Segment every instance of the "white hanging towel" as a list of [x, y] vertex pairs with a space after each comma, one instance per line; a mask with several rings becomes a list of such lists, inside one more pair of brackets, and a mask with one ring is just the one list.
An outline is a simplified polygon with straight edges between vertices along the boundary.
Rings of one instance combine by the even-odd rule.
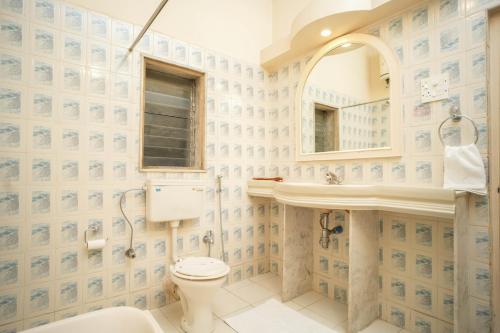
[[475, 144], [469, 144], [471, 145], [457, 146], [445, 146], [444, 157], [444, 183], [443, 187], [446, 189], [462, 190], [481, 195], [486, 195], [486, 176], [483, 161]]

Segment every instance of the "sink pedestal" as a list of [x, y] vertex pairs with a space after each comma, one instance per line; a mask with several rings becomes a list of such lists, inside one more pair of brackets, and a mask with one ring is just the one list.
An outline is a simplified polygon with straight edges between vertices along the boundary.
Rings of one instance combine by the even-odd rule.
[[348, 310], [349, 316], [348, 326], [349, 332], [357, 332], [367, 326], [375, 320], [379, 318], [379, 303], [378, 299], [379, 289], [378, 280], [379, 282], [378, 257], [379, 244], [378, 235], [378, 225], [374, 211], [352, 211], [348, 214], [349, 218], [349, 277], [348, 300]]
[[284, 215], [285, 222], [283, 230], [283, 262], [282, 301], [288, 301], [310, 290], [313, 283], [313, 224], [309, 222], [314, 219], [314, 212], [312, 209], [290, 206], [285, 206]]
[[[423, 320], [431, 320], [433, 332], [438, 325], [459, 333], [471, 331], [471, 327], [478, 326], [469, 320], [471, 311], [478, 311], [487, 307], [487, 303], [474, 303], [470, 296], [468, 274], [473, 268], [468, 257], [468, 247], [475, 217], [469, 213], [469, 197], [466, 193], [434, 188], [385, 186], [379, 185], [326, 185], [307, 183], [281, 183], [248, 181], [248, 192], [249, 196], [273, 198], [281, 207], [283, 213], [273, 215], [272, 223], [281, 225], [281, 252], [274, 253], [277, 261], [281, 260], [282, 300], [288, 301], [314, 288], [323, 292], [322, 275], [326, 275], [334, 281], [333, 298], [348, 305], [348, 333], [359, 332], [377, 319], [382, 318], [407, 328], [414, 324], [409, 312], [419, 314], [422, 308], [428, 312]], [[315, 253], [319, 236], [317, 225], [319, 217], [317, 209], [339, 210], [345, 212], [344, 218], [337, 221], [344, 224], [344, 231], [347, 237], [339, 251], [338, 244], [334, 256], [324, 249], [317, 259]], [[400, 234], [391, 234], [394, 225], [404, 225], [403, 237], [412, 237], [416, 231], [412, 219], [431, 228], [431, 247], [427, 249], [424, 238], [418, 248], [414, 245], [409, 245], [401, 251], [397, 250]], [[392, 295], [387, 274], [398, 279], [402, 273], [403, 289], [402, 296], [412, 299], [417, 295], [424, 295], [418, 302], [404, 300], [409, 308], [403, 314], [394, 298], [400, 296], [398, 288]], [[452, 261], [452, 282], [446, 275], [446, 285], [435, 280], [448, 269]], [[416, 256], [411, 255], [413, 251], [425, 259], [428, 255], [432, 259], [420, 261], [421, 271], [415, 275]], [[445, 305], [448, 312], [451, 299], [454, 315], [445, 317], [439, 313]], [[446, 301], [436, 295], [438, 290], [448, 293]], [[347, 270], [341, 266], [335, 266], [335, 261], [346, 261]], [[404, 257], [392, 257], [392, 252], [403, 252]], [[331, 282], [327, 282], [327, 291], [332, 298]], [[452, 250], [444, 243], [449, 241], [452, 236]], [[398, 258], [404, 258], [401, 268]], [[391, 222], [394, 217], [403, 221]], [[334, 258], [334, 266], [328, 258]], [[331, 274], [331, 268], [339, 271]], [[392, 216], [386, 221], [385, 216]]]

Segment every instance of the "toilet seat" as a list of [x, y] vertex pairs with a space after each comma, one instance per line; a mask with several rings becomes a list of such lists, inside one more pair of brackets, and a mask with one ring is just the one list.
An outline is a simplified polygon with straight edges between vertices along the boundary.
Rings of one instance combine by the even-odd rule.
[[209, 257], [188, 257], [183, 260], [178, 262], [173, 266], [172, 273], [177, 277], [188, 280], [208, 280], [220, 278], [225, 276], [230, 272], [230, 267], [221, 260]]

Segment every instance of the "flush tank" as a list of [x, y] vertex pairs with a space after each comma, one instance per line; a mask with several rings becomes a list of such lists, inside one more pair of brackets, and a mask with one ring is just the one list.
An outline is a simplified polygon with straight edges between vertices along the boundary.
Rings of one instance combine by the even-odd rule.
[[199, 181], [182, 180], [182, 181], [173, 180], [169, 181], [148, 181], [146, 193], [146, 218], [148, 222], [160, 222], [191, 219], [198, 218], [203, 214], [204, 208], [204, 193], [205, 187], [203, 182]]

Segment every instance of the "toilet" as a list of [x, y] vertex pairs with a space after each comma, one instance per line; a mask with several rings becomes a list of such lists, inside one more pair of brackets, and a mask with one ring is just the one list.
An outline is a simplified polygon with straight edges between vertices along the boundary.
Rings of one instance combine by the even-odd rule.
[[168, 222], [171, 230], [171, 258], [173, 263], [170, 267], [170, 277], [173, 283], [177, 286], [181, 301], [183, 312], [181, 327], [186, 333], [209, 333], [214, 331], [214, 322], [212, 310], [212, 305], [215, 295], [224, 283], [230, 271], [230, 267], [221, 260], [209, 257], [185, 257], [181, 258], [177, 256], [177, 232], [181, 220], [198, 218], [203, 215], [204, 185], [201, 181], [177, 180], [169, 180], [167, 181], [148, 181], [146, 193], [146, 218], [149, 223]]
[[178, 287], [181, 302], [184, 315], [181, 322], [181, 327], [185, 332], [192, 333], [207, 333], [214, 331], [214, 324], [212, 310], [212, 303], [215, 295], [225, 281], [230, 270], [229, 266], [222, 261], [214, 258], [206, 257], [188, 257], [179, 261], [171, 267], [171, 279]]

